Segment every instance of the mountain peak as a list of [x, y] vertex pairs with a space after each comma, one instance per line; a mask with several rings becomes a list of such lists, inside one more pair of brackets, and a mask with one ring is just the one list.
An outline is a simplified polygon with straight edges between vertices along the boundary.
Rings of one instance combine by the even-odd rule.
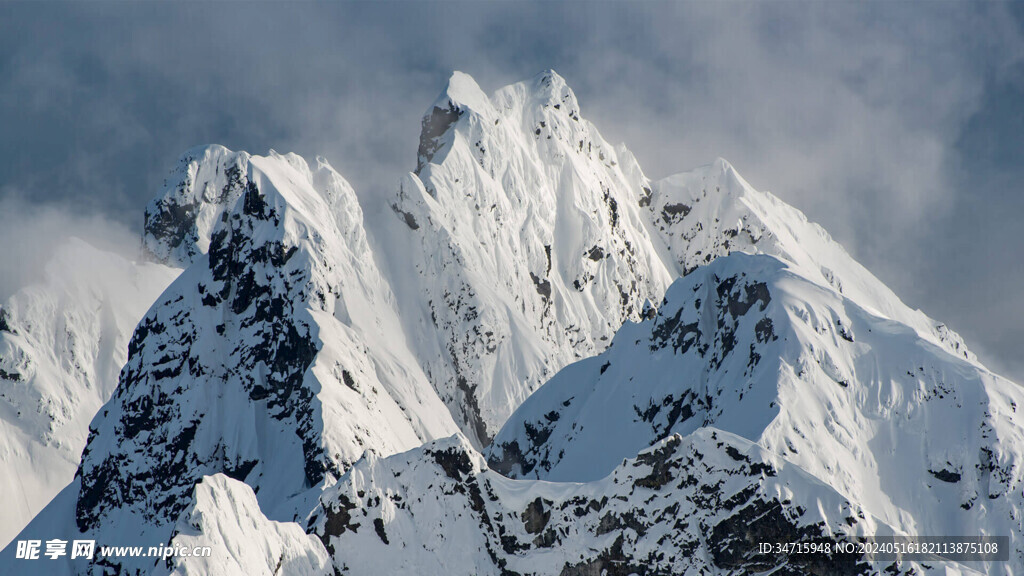
[[425, 113], [421, 121], [421, 131], [417, 157], [417, 166], [415, 172], [417, 176], [421, 171], [447, 143], [446, 135], [453, 124], [469, 110], [488, 119], [496, 115], [490, 100], [471, 76], [459, 71], [454, 71], [444, 89]]
[[449, 103], [453, 105], [458, 109], [471, 109], [481, 114], [492, 108], [489, 98], [480, 87], [472, 76], [460, 71], [453, 71], [446, 86], [431, 108], [447, 108]]
[[212, 229], [223, 210], [241, 195], [247, 183], [246, 174], [250, 156], [246, 151], [234, 152], [221, 145], [211, 144], [191, 148], [180, 156], [177, 164], [165, 180], [162, 190], [146, 207], [143, 240], [143, 250], [148, 259], [178, 267], [186, 267], [194, 257], [207, 251]]
[[542, 107], [551, 107], [557, 110], [562, 110], [571, 116], [578, 116], [579, 107], [576, 95], [563, 77], [551, 68], [537, 74], [530, 80], [513, 85], [505, 89], [523, 87], [527, 97], [531, 99]]
[[571, 91], [564, 77], [552, 69], [547, 69], [535, 75], [532, 80], [536, 86], [549, 90], [553, 92], [565, 90]]
[[[354, 189], [326, 161], [270, 151], [261, 157], [210, 144], [188, 150], [146, 213], [145, 250], [152, 259], [181, 265], [184, 271], [112, 261], [109, 273], [75, 244], [55, 271], [67, 281], [83, 268], [107, 284], [71, 283], [13, 299], [0, 312], [0, 427], [13, 421], [15, 441], [0, 437], [0, 489], [31, 498], [37, 478], [51, 497], [70, 478], [80, 453], [79, 475], [19, 537], [137, 545], [212, 546], [215, 558], [182, 557], [157, 566], [156, 574], [323, 573], [593, 573], [607, 569], [654, 573], [815, 571], [780, 558], [774, 565], [749, 545], [761, 539], [904, 533], [1010, 534], [1014, 565], [1024, 565], [1020, 522], [1024, 392], [977, 366], [954, 333], [908, 307], [798, 210], [751, 186], [722, 157], [690, 172], [651, 182], [625, 146], [612, 147], [582, 115], [575, 95], [557, 71], [548, 70], [487, 95], [470, 75], [456, 71], [423, 119], [418, 164], [391, 196], [364, 213]], [[71, 562], [50, 573], [151, 573], [152, 557]], [[25, 573], [24, 566], [11, 545], [0, 557], [0, 573]], [[865, 573], [852, 562], [823, 568], [831, 573]], [[54, 456], [37, 466], [36, 446]]]

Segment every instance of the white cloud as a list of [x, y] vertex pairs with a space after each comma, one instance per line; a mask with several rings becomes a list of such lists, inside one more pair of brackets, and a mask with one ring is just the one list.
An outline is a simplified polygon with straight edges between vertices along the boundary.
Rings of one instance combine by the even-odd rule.
[[0, 304], [20, 288], [43, 281], [45, 267], [62, 244], [72, 237], [77, 237], [98, 248], [117, 253], [131, 260], [137, 260], [140, 255], [140, 241], [138, 236], [119, 223], [112, 221], [100, 214], [86, 214], [76, 213], [69, 207], [28, 203], [10, 191], [6, 191], [0, 199]]

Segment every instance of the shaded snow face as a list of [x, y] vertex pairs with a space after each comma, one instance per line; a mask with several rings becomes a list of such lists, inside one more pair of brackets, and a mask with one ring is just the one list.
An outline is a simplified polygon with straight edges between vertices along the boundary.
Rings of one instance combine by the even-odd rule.
[[154, 263], [143, 264], [131, 262], [116, 254], [99, 250], [73, 237], [61, 245], [47, 264], [42, 281], [19, 290], [0, 306], [0, 430], [0, 490], [9, 500], [0, 512], [0, 546], [5, 546], [73, 477], [86, 442], [88, 422], [113, 392], [133, 328], [155, 299], [181, 271]]

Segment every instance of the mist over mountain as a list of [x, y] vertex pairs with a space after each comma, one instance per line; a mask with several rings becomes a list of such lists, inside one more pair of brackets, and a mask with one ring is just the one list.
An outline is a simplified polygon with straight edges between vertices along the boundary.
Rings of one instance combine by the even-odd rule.
[[[20, 291], [0, 307], [0, 423], [16, 433], [0, 455], [0, 477], [24, 506], [2, 517], [14, 530], [0, 557], [3, 574], [98, 574], [837, 574], [1011, 574], [1024, 563], [1024, 429], [1021, 386], [989, 371], [955, 331], [907, 305], [818, 226], [776, 196], [753, 188], [726, 159], [655, 181], [646, 176], [633, 152], [605, 141], [564, 78], [550, 69], [487, 95], [467, 73], [455, 72], [422, 117], [416, 158], [388, 195], [360, 195], [326, 159], [272, 151], [262, 156], [206, 144], [185, 151], [143, 213], [142, 262], [131, 262], [75, 242], [41, 287]], [[892, 535], [1007, 536], [1007, 561], [878, 560], [858, 554], [810, 555], [764, 552], [758, 543], [820, 539], [837, 542]], [[17, 541], [58, 539], [110, 546], [211, 547], [212, 555], [160, 557], [97, 552], [92, 558], [20, 559]], [[73, 280], [82, 262], [110, 267], [95, 285]]]

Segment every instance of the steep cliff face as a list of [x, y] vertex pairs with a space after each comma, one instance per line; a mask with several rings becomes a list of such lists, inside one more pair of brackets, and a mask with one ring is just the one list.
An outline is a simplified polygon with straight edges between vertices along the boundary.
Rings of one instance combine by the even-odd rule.
[[211, 145], [196, 147], [185, 152], [165, 180], [162, 190], [146, 207], [144, 215], [143, 249], [149, 259], [184, 268], [196, 257], [207, 252], [211, 241], [212, 232], [224, 211], [234, 204], [247, 188], [250, 155], [245, 152], [234, 152], [222, 146]]
[[623, 173], [614, 150], [582, 116], [575, 96], [560, 76], [549, 71], [486, 96], [471, 78], [458, 72], [424, 118], [416, 172], [405, 177], [391, 207], [394, 213], [383, 231], [393, 278], [415, 276], [402, 282], [402, 313], [427, 372], [467, 436], [478, 446], [485, 445], [511, 411], [558, 368], [603, 349], [616, 329], [627, 319], [639, 319], [646, 300], [660, 300], [670, 277], [646, 229], [638, 201], [643, 192], [642, 175]]

